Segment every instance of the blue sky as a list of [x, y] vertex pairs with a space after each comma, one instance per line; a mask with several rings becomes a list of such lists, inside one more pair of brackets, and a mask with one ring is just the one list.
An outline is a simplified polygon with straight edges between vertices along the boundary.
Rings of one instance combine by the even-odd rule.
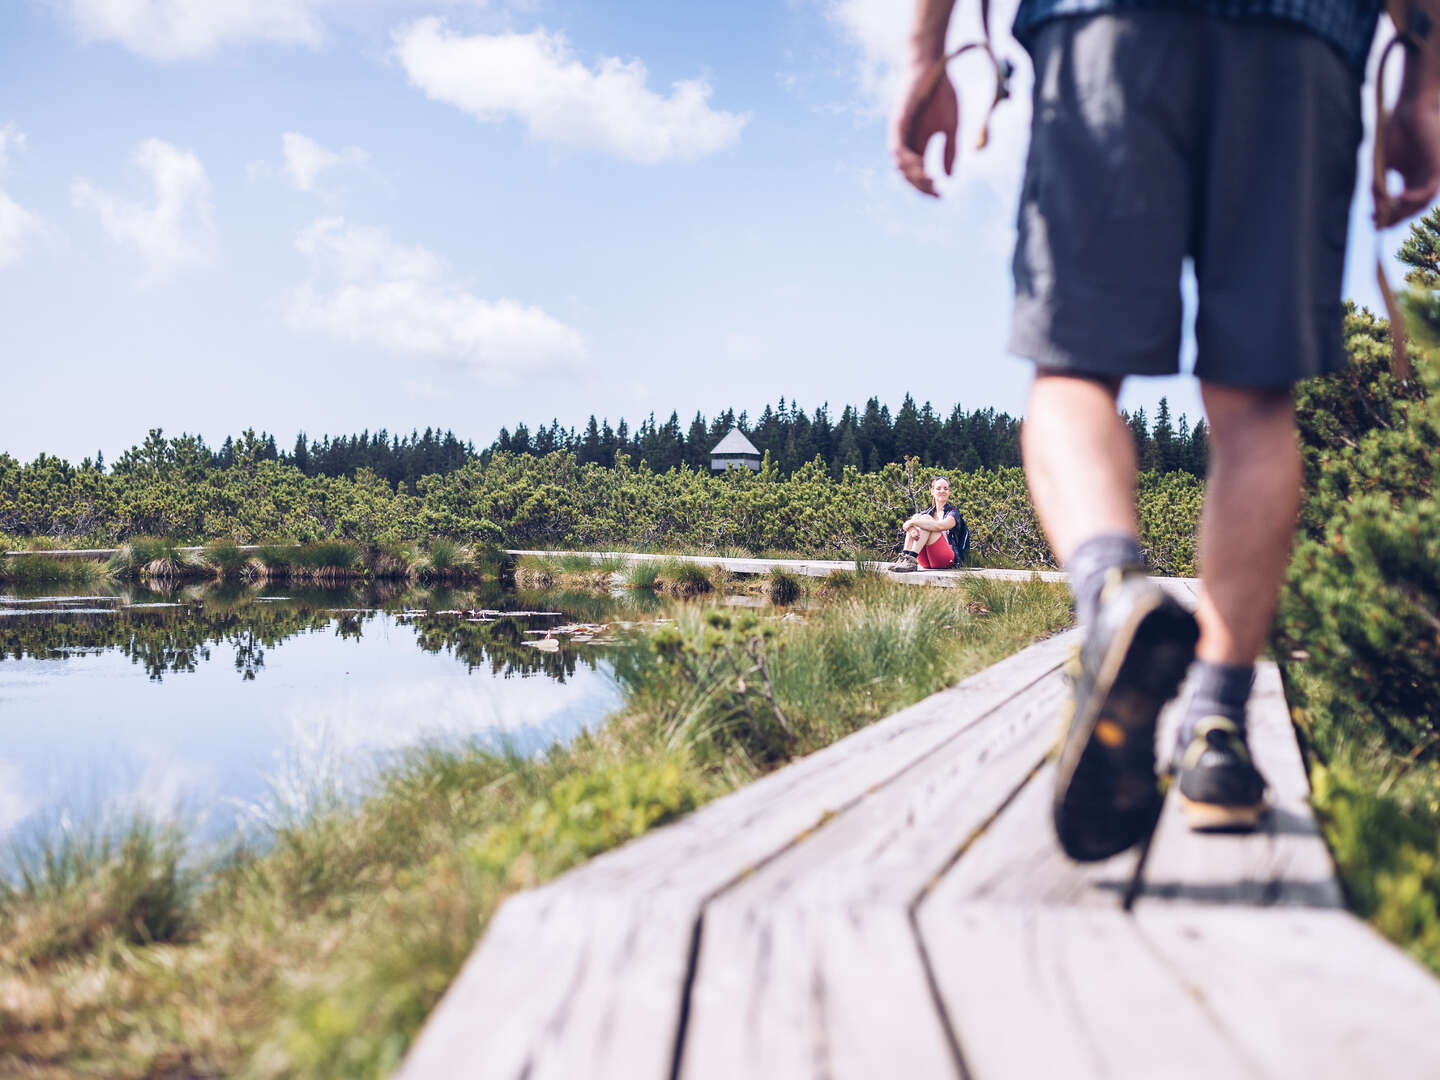
[[[0, 351], [7, 377], [0, 403], [0, 449], [27, 460], [39, 452], [112, 457], [156, 426], [219, 440], [246, 427], [270, 430], [286, 446], [296, 435], [438, 426], [485, 445], [502, 425], [670, 414], [760, 408], [782, 396], [807, 406], [916, 399], [1022, 413], [1029, 366], [1006, 355], [1012, 224], [1028, 119], [1026, 64], [983, 155], [964, 147], [959, 172], [937, 204], [907, 190], [889, 166], [883, 125], [910, 6], [893, 0], [792, 0], [719, 5], [572, 0], [7, 0], [0, 46]], [[1365, 208], [1356, 202], [1347, 291], [1376, 308]], [[1162, 394], [1195, 419], [1199, 400], [1187, 380], [1132, 381], [1124, 402], [1151, 408]], [[968, 128], [977, 122], [985, 72], [963, 72]], [[996, 4], [1000, 27], [1014, 10], [1012, 0]]]

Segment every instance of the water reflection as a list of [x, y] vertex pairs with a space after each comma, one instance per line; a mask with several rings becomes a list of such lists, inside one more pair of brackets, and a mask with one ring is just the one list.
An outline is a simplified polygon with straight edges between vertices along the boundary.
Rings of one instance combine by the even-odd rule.
[[[524, 594], [498, 588], [458, 590], [253, 590], [230, 585], [195, 586], [170, 595], [139, 589], [88, 597], [0, 597], [0, 660], [58, 660], [113, 650], [129, 659], [157, 683], [169, 675], [195, 672], [200, 664], [213, 661], [216, 646], [230, 646], [234, 671], [247, 682], [264, 672], [267, 653], [288, 639], [311, 634], [330, 634], [342, 640], [360, 640], [382, 611], [413, 632], [419, 648], [430, 653], [448, 653], [472, 671], [482, 669], [502, 678], [539, 675], [563, 682], [582, 664], [594, 670], [598, 655], [596, 649], [562, 648], [552, 653], [525, 646], [532, 633], [570, 620], [602, 621], [622, 607], [616, 599], [579, 594]], [[624, 606], [638, 611], [659, 601], [627, 598]], [[486, 618], [466, 617], [472, 611], [488, 611]]]
[[579, 645], [558, 634], [542, 649], [529, 644], [566, 623], [643, 621], [654, 598], [520, 593], [495, 587], [460, 590], [262, 590], [212, 585], [163, 594], [136, 588], [92, 596], [0, 595], [0, 850], [6, 834], [48, 814], [109, 815], [135, 807], [158, 811], [183, 804], [198, 833], [217, 838], [280, 791], [299, 792], [322, 785], [356, 787], [394, 755], [427, 743], [478, 742], [532, 753], [600, 721], [620, 704], [607, 636]]

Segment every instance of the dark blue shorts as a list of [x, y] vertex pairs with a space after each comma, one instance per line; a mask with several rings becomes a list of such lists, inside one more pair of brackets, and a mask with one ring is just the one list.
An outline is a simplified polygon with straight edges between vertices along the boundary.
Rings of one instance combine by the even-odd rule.
[[1341, 295], [1349, 214], [1362, 129], [1359, 83], [1338, 53], [1318, 36], [1288, 24], [1234, 21], [1192, 13], [1140, 12], [1058, 18], [1038, 29], [1031, 44], [1036, 76], [1031, 144], [1020, 203], [1011, 350], [1047, 369], [1109, 377], [1178, 372], [1182, 314], [1180, 283], [1183, 260], [1193, 257], [1198, 287], [1196, 374], [1203, 379], [1238, 387], [1279, 387], [1344, 366]]

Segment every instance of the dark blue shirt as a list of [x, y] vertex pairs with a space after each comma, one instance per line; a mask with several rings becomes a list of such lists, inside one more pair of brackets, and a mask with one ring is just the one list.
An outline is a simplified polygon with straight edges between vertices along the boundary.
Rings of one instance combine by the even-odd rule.
[[1296, 24], [1318, 35], [1336, 48], [1359, 79], [1363, 80], [1366, 63], [1383, 0], [1021, 0], [1013, 28], [1016, 39], [1028, 47], [1028, 38], [1041, 24], [1054, 17], [1151, 9], [1189, 12], [1223, 18], [1277, 20]]

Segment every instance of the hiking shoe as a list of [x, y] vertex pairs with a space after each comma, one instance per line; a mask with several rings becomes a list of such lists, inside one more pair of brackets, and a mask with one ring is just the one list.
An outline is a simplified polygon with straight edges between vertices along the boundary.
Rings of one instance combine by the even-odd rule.
[[899, 573], [908, 572], [913, 572], [919, 569], [918, 559], [914, 554], [907, 552], [903, 552], [889, 568], [890, 571]]
[[1233, 721], [1218, 715], [1201, 720], [1188, 745], [1180, 749], [1177, 765], [1181, 806], [1192, 829], [1198, 831], [1248, 831], [1255, 828], [1266, 809], [1265, 781], [1254, 765], [1243, 733]]
[[1052, 816], [1061, 848], [1077, 862], [1109, 858], [1148, 836], [1154, 828], [1164, 797], [1155, 767], [1155, 723], [1164, 702], [1174, 696], [1194, 655], [1199, 630], [1193, 616], [1136, 567], [1112, 570], [1103, 588], [1098, 612], [1080, 650], [1078, 669], [1073, 676], [1073, 711], [1060, 753]]

